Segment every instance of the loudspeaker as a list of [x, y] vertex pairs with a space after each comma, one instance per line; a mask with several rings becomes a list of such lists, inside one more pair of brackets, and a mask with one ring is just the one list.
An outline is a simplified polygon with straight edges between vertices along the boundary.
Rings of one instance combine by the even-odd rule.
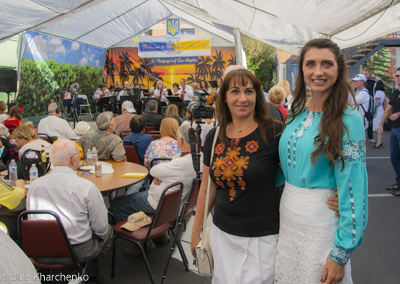
[[0, 69], [0, 92], [4, 92], [9, 93], [18, 91], [17, 90], [17, 74], [16, 70]]

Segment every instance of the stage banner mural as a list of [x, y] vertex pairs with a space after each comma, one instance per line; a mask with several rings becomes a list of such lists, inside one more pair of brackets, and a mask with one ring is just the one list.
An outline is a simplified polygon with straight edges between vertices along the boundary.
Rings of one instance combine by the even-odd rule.
[[138, 36], [139, 46], [139, 56], [143, 58], [166, 57], [171, 57], [206, 56], [211, 56], [211, 40], [209, 36], [201, 34], [202, 35], [192, 35], [182, 36], [177, 38], [173, 38], [156, 36]]
[[143, 58], [138, 55], [138, 48], [113, 48], [107, 51], [107, 53], [104, 70], [104, 75], [106, 82], [110, 85], [116, 85], [116, 81], [120, 81], [123, 86], [124, 81], [128, 81], [132, 87], [136, 84], [144, 84], [145, 88], [149, 89], [154, 86], [156, 81], [161, 80], [164, 82], [167, 88], [172, 88], [172, 83], [178, 83], [181, 78], [186, 79], [189, 84], [195, 82], [216, 80], [222, 77], [223, 72], [227, 66], [236, 64], [235, 47], [211, 47], [211, 56], [184, 56]]
[[34, 31], [27, 31], [24, 36], [25, 42], [25, 50], [21, 61], [17, 104], [24, 108], [23, 117], [42, 115], [47, 113], [47, 105], [56, 98], [54, 96], [55, 89], [60, 89], [63, 94], [67, 88], [70, 82], [76, 82], [80, 84], [79, 94], [86, 94], [90, 100], [99, 83], [103, 82], [103, 70], [106, 53], [106, 50], [67, 40], [42, 34]]

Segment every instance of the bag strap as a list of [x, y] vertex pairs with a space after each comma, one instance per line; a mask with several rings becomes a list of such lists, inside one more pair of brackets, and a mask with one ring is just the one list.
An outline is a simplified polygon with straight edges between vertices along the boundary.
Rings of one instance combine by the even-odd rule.
[[[208, 214], [207, 213], [209, 201], [209, 197], [210, 191], [211, 179], [209, 174], [208, 179], [207, 190], [205, 208], [204, 213], [203, 228], [203, 232], [205, 232], [207, 217]], [[217, 140], [220, 127], [217, 127], [215, 133], [213, 141], [212, 150], [211, 152], [210, 165], [211, 166], [212, 161], [215, 147], [216, 141]]]

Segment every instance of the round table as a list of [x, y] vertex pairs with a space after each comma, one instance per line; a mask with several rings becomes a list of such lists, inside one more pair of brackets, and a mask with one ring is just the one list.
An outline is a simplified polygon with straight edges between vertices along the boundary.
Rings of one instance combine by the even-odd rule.
[[[148, 173], [148, 169], [141, 165], [135, 163], [127, 162], [117, 162], [109, 160], [103, 162], [111, 164], [115, 172], [109, 174], [105, 174], [100, 177], [96, 177], [95, 175], [85, 175], [79, 176], [92, 182], [96, 185], [100, 192], [104, 193], [104, 192], [116, 190], [122, 188], [124, 188], [137, 183], [143, 180], [147, 177]], [[142, 178], [123, 178], [120, 176], [127, 173], [147, 173], [146, 177]], [[88, 171], [82, 171], [78, 170], [78, 174], [83, 173]]]

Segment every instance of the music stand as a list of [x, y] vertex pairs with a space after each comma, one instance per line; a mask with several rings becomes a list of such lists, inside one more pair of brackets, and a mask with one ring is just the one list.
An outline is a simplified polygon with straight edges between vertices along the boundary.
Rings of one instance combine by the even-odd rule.
[[217, 81], [208, 81], [211, 87], [214, 88], [218, 88], [218, 86]]
[[176, 96], [167, 96], [166, 98], [168, 99], [170, 103], [182, 103], [182, 99]]
[[120, 96], [120, 100], [121, 106], [123, 102], [127, 100], [132, 102], [133, 104], [134, 100], [134, 96], [132, 95], [122, 95]]

